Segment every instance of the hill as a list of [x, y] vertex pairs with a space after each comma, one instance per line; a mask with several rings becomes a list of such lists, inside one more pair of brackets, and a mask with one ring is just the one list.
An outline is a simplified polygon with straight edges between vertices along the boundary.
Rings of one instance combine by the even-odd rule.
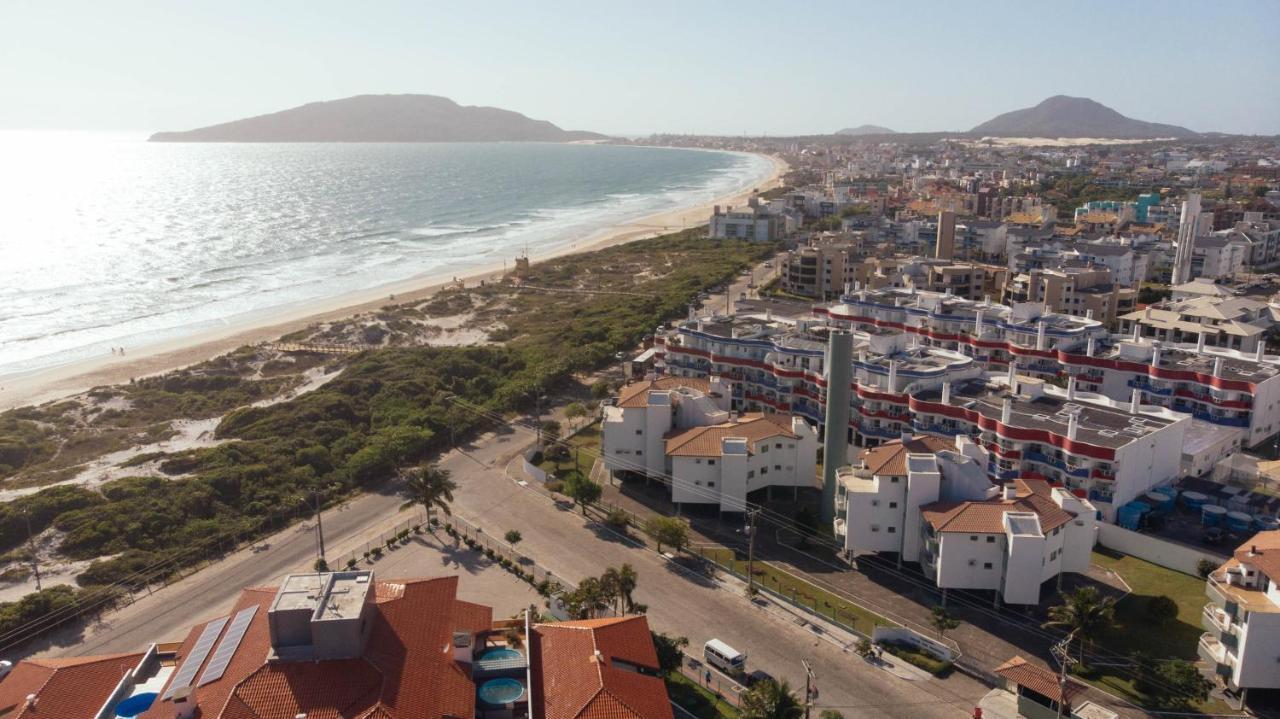
[[894, 130], [881, 126], [869, 124], [864, 124], [859, 126], [840, 130], [835, 134], [840, 135], [855, 136], [890, 134], [897, 134]]
[[519, 141], [564, 142], [605, 138], [597, 133], [564, 130], [547, 121], [531, 119], [520, 113], [491, 107], [461, 106], [448, 98], [417, 94], [363, 95], [337, 100], [311, 103], [282, 111], [181, 132], [159, 132], [149, 138], [155, 142], [448, 142]]
[[973, 128], [970, 133], [987, 136], [1034, 137], [1081, 137], [1131, 139], [1178, 137], [1193, 137], [1198, 134], [1186, 128], [1165, 124], [1147, 122], [1130, 118], [1093, 100], [1059, 95], [1047, 99], [1035, 106], [1002, 114]]

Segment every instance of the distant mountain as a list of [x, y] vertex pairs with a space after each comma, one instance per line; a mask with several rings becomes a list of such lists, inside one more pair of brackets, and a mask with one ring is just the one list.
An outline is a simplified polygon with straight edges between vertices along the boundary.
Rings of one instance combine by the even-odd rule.
[[1059, 95], [1047, 99], [1035, 106], [1002, 114], [973, 128], [970, 133], [988, 136], [1037, 137], [1071, 137], [1135, 139], [1174, 137], [1191, 137], [1198, 134], [1186, 128], [1164, 124], [1147, 122], [1129, 118], [1093, 100]]
[[864, 124], [859, 126], [851, 128], [846, 128], [838, 131], [836, 135], [857, 136], [887, 134], [897, 134], [894, 130], [881, 126], [869, 124]]
[[156, 142], [422, 142], [519, 141], [563, 142], [606, 138], [598, 133], [563, 130], [550, 122], [531, 119], [522, 114], [492, 107], [462, 106], [447, 98], [420, 94], [363, 95], [337, 100], [313, 103], [273, 113], [182, 132], [159, 132], [149, 138]]

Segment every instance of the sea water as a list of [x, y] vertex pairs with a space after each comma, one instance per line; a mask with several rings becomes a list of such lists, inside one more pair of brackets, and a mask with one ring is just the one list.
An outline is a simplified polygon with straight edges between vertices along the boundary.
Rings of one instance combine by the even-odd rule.
[[456, 275], [511, 259], [526, 250], [533, 255], [582, 242], [601, 230], [639, 217], [707, 201], [754, 185], [771, 170], [768, 160], [752, 155], [646, 147], [520, 143], [411, 144], [220, 144], [150, 143], [135, 135], [0, 132], [0, 376], [24, 373], [91, 356], [195, 334], [211, 328], [422, 275]]

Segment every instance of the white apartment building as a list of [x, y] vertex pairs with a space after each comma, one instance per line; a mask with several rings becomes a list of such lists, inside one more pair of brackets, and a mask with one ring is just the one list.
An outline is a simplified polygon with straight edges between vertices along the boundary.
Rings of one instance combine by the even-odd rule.
[[1175, 343], [1195, 343], [1203, 341], [1206, 346], [1234, 349], [1248, 353], [1256, 351], [1260, 343], [1265, 344], [1266, 336], [1276, 327], [1276, 312], [1267, 303], [1244, 297], [1219, 298], [1208, 296], [1161, 302], [1120, 317], [1120, 333]]
[[1065, 572], [1086, 572], [1096, 534], [1096, 511], [1088, 501], [1041, 481], [1020, 479], [998, 487], [986, 479], [986, 450], [964, 437], [953, 440], [921, 436], [906, 437], [863, 452], [856, 466], [843, 468], [838, 472], [836, 534], [843, 537], [847, 552], [885, 552], [899, 555], [903, 561], [917, 562], [940, 589], [992, 590], [1007, 604], [1039, 604], [1041, 585]]
[[780, 239], [786, 234], [786, 219], [783, 215], [771, 213], [753, 197], [745, 208], [735, 210], [732, 206], [722, 209], [719, 205], [715, 206], [709, 221], [709, 237], [717, 239], [741, 239], [759, 242], [768, 242]]
[[818, 432], [800, 417], [777, 414], [750, 413], [739, 416], [730, 410], [731, 394], [730, 383], [718, 377], [703, 378], [666, 376], [634, 383], [621, 388], [615, 405], [605, 407], [602, 429], [602, 454], [605, 466], [615, 477], [644, 476], [658, 478], [669, 484], [673, 503], [716, 504], [721, 511], [744, 512], [748, 493], [773, 487], [810, 487], [815, 484]]
[[1244, 692], [1251, 688], [1280, 689], [1280, 529], [1258, 533], [1236, 550], [1233, 557], [1208, 576], [1206, 590], [1210, 600], [1202, 614], [1202, 624], [1206, 630], [1199, 643], [1199, 655], [1231, 689]]

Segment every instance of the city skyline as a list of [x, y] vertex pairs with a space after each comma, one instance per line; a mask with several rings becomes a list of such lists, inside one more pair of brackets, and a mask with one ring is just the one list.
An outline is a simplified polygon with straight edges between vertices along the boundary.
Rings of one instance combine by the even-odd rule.
[[923, 3], [911, 7], [814, 3], [803, 13], [778, 14], [760, 3], [691, 7], [660, 2], [643, 16], [615, 6], [561, 4], [553, 8], [519, 6], [441, 9], [400, 2], [362, 8], [331, 4], [163, 6], [67, 2], [10, 6], [0, 11], [0, 23], [8, 29], [0, 75], [10, 101], [0, 111], [0, 129], [182, 130], [356, 94], [421, 93], [445, 96], [465, 105], [501, 106], [563, 127], [623, 135], [659, 133], [782, 135], [824, 134], [870, 122], [902, 132], [964, 131], [1000, 113], [1033, 105], [1054, 94], [1090, 97], [1130, 117], [1208, 132], [1267, 134], [1280, 132], [1280, 93], [1247, 78], [1274, 76], [1280, 62], [1265, 33], [1280, 20], [1280, 6], [1268, 2], [1223, 8], [1179, 2], [1171, 13], [1152, 14], [1143, 7], [1082, 3], [1059, 9], [998, 3], [978, 7]]

